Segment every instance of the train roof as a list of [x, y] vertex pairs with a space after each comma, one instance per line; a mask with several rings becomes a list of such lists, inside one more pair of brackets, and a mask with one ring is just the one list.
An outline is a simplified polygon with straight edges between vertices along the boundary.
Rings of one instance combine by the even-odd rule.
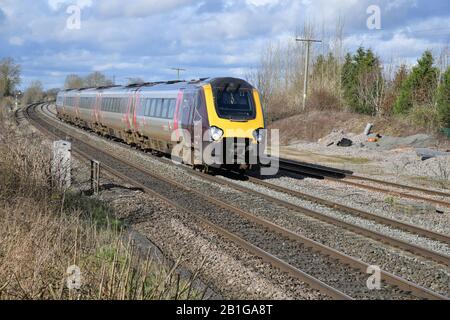
[[250, 87], [252, 86], [244, 80], [235, 78], [202, 78], [200, 79], [187, 81], [185, 80], [176, 80], [156, 82], [139, 83], [122, 86], [117, 85], [98, 87], [93, 87], [77, 89], [69, 89], [61, 91], [60, 93], [95, 93], [99, 92], [106, 93], [122, 93], [136, 91], [144, 92], [161, 91], [176, 91], [190, 87], [198, 87], [206, 84], [217, 85], [217, 86], [232, 82], [237, 83], [241, 86]]

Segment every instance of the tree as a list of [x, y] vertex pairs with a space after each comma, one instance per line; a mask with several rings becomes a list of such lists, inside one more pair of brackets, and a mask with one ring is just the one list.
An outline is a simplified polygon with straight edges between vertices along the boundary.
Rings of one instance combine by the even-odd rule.
[[402, 87], [404, 83], [408, 77], [409, 71], [406, 65], [403, 64], [395, 71], [394, 76], [392, 81], [388, 81], [386, 91], [386, 97], [383, 105], [382, 112], [383, 115], [392, 115], [393, 113], [394, 106], [400, 94]]
[[0, 97], [7, 96], [11, 96], [15, 90], [16, 86], [20, 85], [21, 79], [20, 77], [21, 69], [20, 65], [16, 64], [12, 58], [5, 58], [0, 61]]
[[370, 114], [376, 114], [380, 109], [383, 103], [385, 83], [381, 70], [382, 70], [380, 60], [370, 49], [366, 50], [360, 46], [355, 55], [347, 54], [345, 58], [345, 62], [342, 71], [342, 86], [344, 99], [351, 110], [359, 113]]
[[128, 85], [137, 84], [144, 84], [145, 82], [142, 78], [136, 77], [131, 77], [126, 79], [128, 79]]
[[437, 95], [437, 108], [439, 119], [443, 127], [450, 128], [450, 66], [442, 76], [442, 81], [439, 87]]
[[95, 71], [87, 76], [84, 80], [84, 85], [87, 87], [96, 87], [113, 85], [113, 83], [111, 80], [107, 79], [105, 75], [101, 72]]
[[432, 105], [433, 100], [438, 83], [439, 70], [434, 65], [434, 59], [432, 53], [426, 50], [422, 57], [418, 60], [418, 64], [414, 67], [401, 88], [400, 93], [394, 107], [394, 112], [397, 114], [405, 114], [415, 105]]
[[44, 92], [42, 83], [39, 81], [35, 81], [31, 82], [29, 87], [26, 90], [24, 94], [23, 101], [25, 104], [29, 104], [41, 101], [42, 100], [44, 96]]
[[75, 74], [71, 74], [66, 77], [65, 82], [64, 88], [67, 89], [79, 89], [83, 87], [84, 83], [83, 79], [79, 76]]
[[50, 88], [52, 89], [48, 89], [44, 94], [45, 99], [50, 100], [48, 101], [56, 100], [57, 95], [60, 90], [59, 88]]

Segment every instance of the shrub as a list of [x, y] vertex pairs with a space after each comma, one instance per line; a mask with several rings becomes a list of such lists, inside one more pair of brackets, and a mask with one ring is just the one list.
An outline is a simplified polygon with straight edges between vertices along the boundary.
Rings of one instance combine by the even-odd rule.
[[340, 110], [341, 108], [340, 102], [338, 97], [336, 97], [333, 93], [326, 89], [318, 88], [320, 89], [313, 89], [307, 101], [307, 106], [308, 110], [316, 110], [320, 111], [331, 110]]
[[433, 99], [437, 88], [438, 69], [434, 67], [434, 59], [430, 51], [426, 51], [418, 61], [418, 65], [414, 67], [402, 86], [399, 96], [395, 104], [394, 109], [394, 114], [405, 114], [416, 105], [421, 105], [432, 104]]
[[430, 105], [424, 105], [420, 106], [415, 106], [408, 112], [407, 118], [413, 125], [421, 127], [426, 129], [430, 132], [435, 132], [440, 126], [440, 122], [439, 115], [437, 109]]
[[[64, 194], [52, 189], [48, 177], [50, 162], [48, 158], [49, 150], [34, 139], [32, 144], [9, 125], [11, 115], [0, 108], [0, 299], [151, 299], [201, 299], [203, 293], [193, 287], [194, 278], [182, 280], [175, 272], [181, 261], [175, 262], [171, 267], [162, 264], [139, 252], [126, 235], [124, 229], [113, 216], [113, 210], [99, 201], [95, 201], [77, 193], [68, 193]], [[68, 290], [67, 285], [69, 266], [78, 266], [81, 272], [81, 288]]]
[[446, 128], [450, 128], [450, 66], [444, 74], [443, 73], [442, 81], [439, 88], [437, 96], [437, 110], [439, 119], [442, 126]]

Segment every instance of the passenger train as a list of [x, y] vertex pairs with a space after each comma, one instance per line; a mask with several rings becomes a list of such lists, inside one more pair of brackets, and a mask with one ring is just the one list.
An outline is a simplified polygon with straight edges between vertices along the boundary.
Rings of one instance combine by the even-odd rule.
[[189, 81], [177, 81], [157, 82], [131, 85], [65, 90], [58, 93], [56, 102], [57, 114], [60, 119], [93, 131], [105, 136], [116, 138], [145, 150], [178, 157], [185, 163], [205, 171], [211, 168], [223, 167], [243, 170], [258, 167], [260, 155], [264, 154], [265, 138], [265, 123], [263, 110], [257, 89], [244, 80], [233, 78], [215, 78]]

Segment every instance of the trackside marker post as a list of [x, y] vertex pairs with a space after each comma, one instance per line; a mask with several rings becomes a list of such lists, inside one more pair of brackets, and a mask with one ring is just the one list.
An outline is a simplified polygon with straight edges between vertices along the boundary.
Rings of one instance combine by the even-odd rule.
[[62, 140], [60, 141], [55, 141], [53, 144], [53, 156], [51, 170], [53, 180], [56, 187], [60, 189], [65, 190], [71, 187], [71, 143], [67, 141]]
[[93, 194], [97, 195], [99, 193], [100, 181], [100, 162], [95, 160], [91, 160], [91, 189], [93, 193]]

